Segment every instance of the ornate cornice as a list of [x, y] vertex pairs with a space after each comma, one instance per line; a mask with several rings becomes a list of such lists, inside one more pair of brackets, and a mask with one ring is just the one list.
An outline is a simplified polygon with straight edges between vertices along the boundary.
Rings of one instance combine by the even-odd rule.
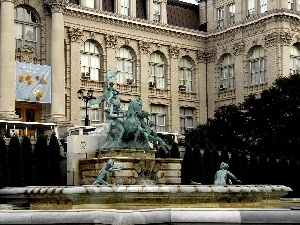
[[69, 31], [70, 40], [73, 42], [79, 42], [81, 36], [83, 36], [83, 31], [78, 28], [69, 28], [68, 33]]

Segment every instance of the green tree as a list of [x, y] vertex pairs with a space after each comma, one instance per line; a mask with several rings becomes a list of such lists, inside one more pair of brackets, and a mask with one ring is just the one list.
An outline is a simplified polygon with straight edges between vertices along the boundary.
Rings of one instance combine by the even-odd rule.
[[279, 177], [279, 171], [278, 164], [276, 158], [272, 153], [268, 160], [268, 166], [269, 180], [270, 184], [280, 184]]
[[226, 146], [224, 146], [221, 152], [220, 161], [228, 164], [229, 162], [229, 158], [228, 151]]
[[195, 182], [200, 183], [204, 182], [202, 181], [204, 176], [204, 170], [203, 159], [200, 148], [197, 144], [193, 150], [193, 173], [194, 175], [192, 180]]
[[36, 184], [41, 186], [44, 185], [48, 185], [49, 183], [49, 157], [47, 141], [46, 136], [42, 134], [40, 135], [39, 135], [37, 139], [35, 148], [34, 153], [35, 158], [36, 162], [35, 170], [36, 178]]
[[278, 165], [279, 169], [279, 174], [278, 172], [279, 180], [280, 184], [283, 185], [287, 185], [288, 187], [289, 171], [289, 165], [286, 157], [285, 156], [281, 156], [279, 159]]
[[231, 155], [229, 163], [229, 168], [230, 172], [234, 174], [238, 179], [241, 179], [241, 161], [239, 151], [237, 149], [233, 149], [233, 152], [232, 150]]
[[203, 184], [212, 184], [214, 183], [214, 179], [213, 166], [212, 155], [210, 147], [208, 145], [204, 148], [203, 159], [204, 171], [204, 175]]
[[249, 161], [247, 156], [245, 152], [242, 152], [240, 156], [241, 166], [241, 174], [239, 179], [241, 180], [243, 184], [249, 184]]
[[191, 145], [188, 143], [187, 143], [185, 148], [185, 152], [184, 157], [182, 163], [182, 168], [181, 179], [182, 179], [181, 183], [187, 185], [185, 184], [190, 184], [192, 179], [193, 179], [194, 174], [193, 165], [193, 154]]
[[218, 151], [216, 149], [212, 149], [211, 154], [212, 152], [212, 175], [214, 175], [220, 168], [220, 157]]
[[178, 145], [175, 141], [174, 143], [173, 141], [171, 149], [170, 152], [171, 150], [170, 154], [170, 158], [180, 158], [180, 154]]
[[8, 159], [8, 155], [6, 143], [2, 136], [0, 136], [0, 188], [9, 186], [9, 176], [10, 178], [9, 172]]
[[261, 184], [269, 184], [269, 175], [268, 171], [269, 173], [268, 166], [268, 160], [266, 156], [267, 155], [261, 154], [260, 155], [258, 159], [258, 169], [260, 173], [259, 174], [258, 179], [258, 183]]
[[251, 153], [250, 155], [249, 166], [249, 183], [252, 184], [257, 184], [258, 182], [259, 176], [258, 163], [258, 159], [256, 154], [255, 153]]
[[50, 138], [49, 145], [49, 181], [50, 185], [61, 185], [62, 178], [61, 177], [60, 158], [61, 158], [60, 153], [60, 148], [58, 140], [55, 133], [52, 133]]
[[24, 184], [26, 186], [35, 185], [35, 178], [34, 173], [35, 175], [34, 164], [35, 164], [33, 152], [32, 145], [30, 138], [28, 136], [24, 136], [21, 142], [22, 155], [23, 163]]
[[23, 171], [22, 156], [22, 152], [20, 142], [18, 136], [15, 134], [14, 133], [10, 140], [8, 148], [8, 162], [10, 174], [10, 186], [15, 187], [19, 187], [24, 185], [23, 176]]

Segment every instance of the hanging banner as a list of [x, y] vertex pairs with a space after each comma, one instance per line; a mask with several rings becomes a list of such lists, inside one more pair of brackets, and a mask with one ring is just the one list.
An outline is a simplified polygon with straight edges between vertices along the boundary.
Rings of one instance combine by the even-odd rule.
[[36, 102], [43, 103], [51, 103], [51, 67], [46, 65], [42, 65], [27, 63], [16, 62], [16, 101]]

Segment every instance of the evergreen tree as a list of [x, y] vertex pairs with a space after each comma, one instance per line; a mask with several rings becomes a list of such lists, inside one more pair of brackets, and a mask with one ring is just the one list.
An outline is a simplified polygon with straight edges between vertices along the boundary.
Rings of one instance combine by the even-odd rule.
[[228, 151], [226, 146], [224, 146], [223, 150], [221, 152], [220, 161], [225, 163], [229, 164], [229, 158]]
[[213, 184], [214, 182], [214, 178], [213, 167], [212, 154], [210, 149], [208, 145], [207, 145], [204, 150], [203, 157], [204, 171], [204, 175], [203, 184]]
[[259, 184], [267, 184], [271, 183], [269, 181], [269, 176], [268, 171], [269, 173], [268, 166], [268, 161], [266, 155], [262, 154], [261, 153], [258, 159], [258, 168], [259, 172], [258, 181]]
[[192, 180], [195, 182], [200, 183], [204, 182], [202, 181], [204, 176], [204, 170], [203, 159], [199, 145], [196, 145], [194, 149], [193, 150], [193, 170], [194, 175]]
[[30, 139], [28, 136], [24, 136], [21, 142], [22, 155], [23, 163], [24, 184], [26, 186], [35, 185], [35, 181], [34, 176], [35, 172], [34, 167], [34, 158], [31, 140]]
[[239, 178], [242, 182], [244, 184], [249, 184], [249, 165], [248, 158], [245, 152], [242, 152], [240, 157], [241, 165], [241, 177]]
[[249, 183], [252, 184], [257, 184], [258, 182], [259, 171], [258, 170], [258, 159], [256, 155], [257, 154], [251, 153], [250, 157], [249, 166]]
[[278, 164], [275, 156], [272, 154], [269, 158], [268, 163], [269, 179], [270, 184], [280, 184], [279, 177], [279, 173]]
[[22, 154], [22, 152], [20, 142], [18, 136], [15, 134], [14, 133], [10, 140], [10, 142], [8, 148], [8, 162], [10, 174], [10, 186], [15, 187], [19, 187], [24, 185], [23, 176]]
[[175, 141], [174, 143], [173, 141], [170, 154], [170, 158], [180, 158], [180, 154], [178, 145]]
[[9, 176], [10, 178], [9, 172], [8, 159], [8, 155], [6, 143], [2, 136], [0, 136], [0, 188], [9, 186]]
[[278, 167], [279, 165], [279, 173], [278, 173], [280, 185], [287, 185], [288, 183], [288, 174], [289, 170], [288, 172], [289, 167], [288, 162], [285, 156], [283, 156], [279, 158]]
[[191, 145], [188, 143], [187, 143], [185, 148], [185, 152], [184, 157], [182, 163], [182, 177], [181, 175], [182, 180], [181, 183], [187, 185], [185, 184], [190, 184], [192, 179], [193, 179], [194, 174], [193, 167], [193, 154]]
[[35, 170], [36, 180], [36, 184], [40, 186], [47, 185], [49, 184], [48, 179], [49, 181], [49, 158], [47, 141], [46, 137], [42, 134], [40, 135], [39, 135], [37, 139], [35, 148], [34, 153], [35, 158], [36, 162]]
[[60, 148], [58, 140], [55, 134], [56, 133], [52, 133], [49, 144], [49, 184], [52, 185], [61, 185], [62, 178], [61, 177], [60, 158]]
[[292, 157], [289, 162], [288, 182], [287, 185], [294, 191], [288, 194], [289, 197], [299, 197], [300, 193], [299, 185], [299, 181], [295, 178], [295, 174], [299, 174], [300, 170], [300, 166], [298, 161], [297, 161], [295, 157]]
[[[233, 151], [232, 151], [229, 163], [229, 171], [235, 175], [239, 180], [241, 176], [241, 164], [239, 151], [237, 149], [233, 149]], [[234, 182], [233, 180], [232, 182]]]
[[218, 151], [214, 148], [211, 153], [212, 153], [212, 163], [213, 165], [212, 172], [213, 176], [220, 168], [220, 157]]

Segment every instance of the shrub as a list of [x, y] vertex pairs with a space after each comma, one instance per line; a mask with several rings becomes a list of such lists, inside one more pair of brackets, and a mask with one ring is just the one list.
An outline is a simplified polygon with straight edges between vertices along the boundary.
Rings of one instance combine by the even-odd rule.
[[24, 185], [27, 186], [31, 185], [35, 185], [35, 176], [34, 163], [35, 163], [32, 146], [30, 138], [28, 136], [24, 136], [21, 142], [22, 153], [23, 161], [23, 167], [24, 181]]
[[23, 173], [22, 156], [22, 152], [20, 142], [18, 136], [15, 134], [11, 137], [10, 142], [8, 148], [8, 162], [10, 174], [10, 186], [15, 187], [23, 186], [24, 185], [23, 180]]
[[56, 133], [52, 133], [49, 144], [49, 181], [50, 185], [61, 185], [61, 181], [62, 181], [61, 177], [60, 158], [60, 148], [58, 140], [55, 134]]
[[48, 150], [47, 140], [46, 137], [42, 134], [40, 135], [39, 135], [37, 139], [35, 148], [34, 153], [35, 158], [36, 162], [35, 170], [36, 178], [36, 184], [39, 185], [47, 185], [49, 184], [48, 179], [49, 181], [49, 164], [48, 155], [49, 157]]
[[9, 174], [8, 157], [8, 153], [6, 143], [2, 136], [0, 138], [0, 188], [9, 186]]

